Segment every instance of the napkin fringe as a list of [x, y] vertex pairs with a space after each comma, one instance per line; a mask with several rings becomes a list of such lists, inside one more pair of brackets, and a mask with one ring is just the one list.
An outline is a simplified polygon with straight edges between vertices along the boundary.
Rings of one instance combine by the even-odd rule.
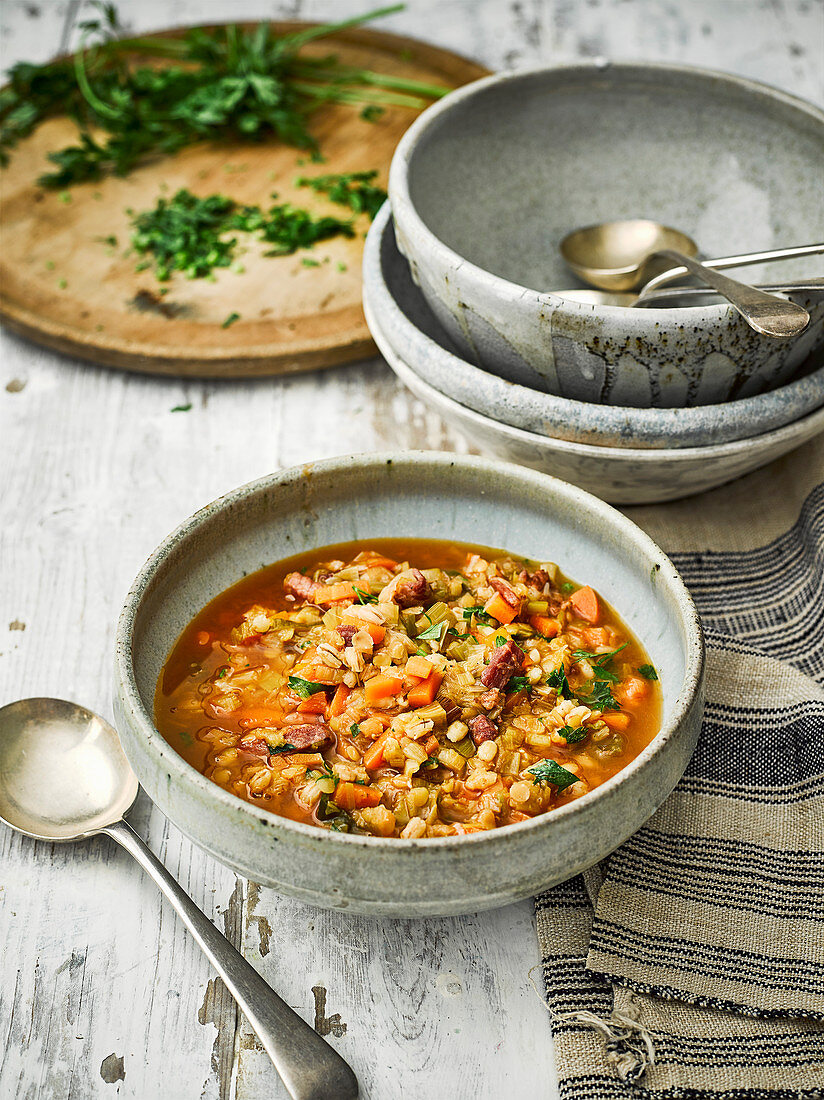
[[606, 1058], [607, 1064], [613, 1067], [619, 1079], [631, 1083], [640, 1081], [648, 1069], [655, 1065], [655, 1047], [652, 1033], [628, 1011], [614, 1008], [607, 1019], [587, 1010], [579, 1010], [561, 1013], [550, 1008], [533, 978], [534, 971], [542, 969], [542, 964], [537, 964], [528, 971], [529, 981], [554, 1023], [567, 1023], [583, 1025], [597, 1032], [603, 1037], [607, 1051]]

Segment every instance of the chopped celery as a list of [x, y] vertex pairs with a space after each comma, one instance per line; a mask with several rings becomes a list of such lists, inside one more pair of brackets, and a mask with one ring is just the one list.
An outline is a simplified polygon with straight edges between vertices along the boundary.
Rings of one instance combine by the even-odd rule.
[[416, 709], [415, 713], [418, 718], [424, 720], [429, 719], [436, 723], [446, 721], [446, 711], [439, 702], [435, 701], [430, 704]]
[[453, 748], [465, 758], [470, 758], [475, 755], [476, 751], [475, 745], [471, 738], [467, 735], [460, 741], [454, 744]]

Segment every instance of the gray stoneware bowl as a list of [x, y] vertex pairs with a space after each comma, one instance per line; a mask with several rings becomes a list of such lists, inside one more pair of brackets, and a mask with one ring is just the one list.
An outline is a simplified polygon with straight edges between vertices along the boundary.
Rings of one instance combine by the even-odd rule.
[[[646, 822], [681, 777], [696, 744], [703, 704], [704, 644], [694, 604], [670, 560], [637, 526], [605, 504], [568, 484], [531, 471], [474, 458], [415, 452], [345, 457], [279, 472], [238, 489], [202, 509], [167, 538], [142, 569], [126, 599], [116, 634], [115, 711], [124, 749], [144, 788], [164, 813], [194, 841], [239, 874], [316, 905], [362, 913], [406, 917], [463, 913], [501, 906], [566, 879], [604, 857]], [[336, 834], [273, 815], [227, 793], [189, 766], [158, 733], [153, 722], [153, 696], [160, 669], [181, 631], [201, 607], [246, 573], [287, 555], [345, 540], [416, 534], [425, 529], [427, 536], [501, 546], [538, 559], [552, 558], [573, 575], [596, 586], [640, 637], [658, 671], [665, 699], [662, 730], [637, 759], [607, 783], [572, 804], [534, 820], [471, 836], [420, 841]]]
[[364, 308], [372, 336], [392, 370], [407, 388], [463, 434], [470, 445], [483, 453], [560, 477], [614, 504], [638, 504], [670, 501], [710, 490], [769, 463], [824, 432], [824, 407], [786, 426], [753, 438], [713, 445], [664, 449], [615, 447], [572, 442], [519, 429], [480, 414], [453, 401], [428, 384], [396, 354], [365, 299]]
[[[615, 219], [645, 217], [678, 227], [692, 236], [706, 256], [718, 256], [824, 240], [824, 210], [820, 190], [824, 143], [824, 112], [774, 89], [737, 77], [675, 65], [605, 63], [495, 75], [456, 90], [423, 113], [401, 139], [392, 162], [389, 190], [400, 246], [429, 305], [465, 357], [508, 380], [580, 401], [639, 407], [676, 407], [717, 403], [762, 392], [786, 382], [824, 338], [824, 301], [819, 294], [794, 296], [813, 312], [813, 323], [796, 339], [781, 342], [755, 333], [728, 304], [649, 310], [579, 304], [552, 291], [578, 285], [558, 254], [559, 241], [573, 228]], [[809, 259], [748, 268], [743, 278], [782, 280], [813, 274]]]
[[410, 370], [445, 396], [482, 415], [528, 431], [568, 441], [621, 448], [679, 448], [721, 443], [762, 434], [800, 419], [824, 404], [824, 348], [802, 369], [803, 377], [766, 393], [720, 404], [677, 409], [633, 408], [586, 403], [552, 395], [508, 381], [465, 360], [433, 314], [411, 276], [408, 263], [397, 248], [390, 206], [386, 203], [369, 231], [364, 254], [364, 301], [391, 349]]

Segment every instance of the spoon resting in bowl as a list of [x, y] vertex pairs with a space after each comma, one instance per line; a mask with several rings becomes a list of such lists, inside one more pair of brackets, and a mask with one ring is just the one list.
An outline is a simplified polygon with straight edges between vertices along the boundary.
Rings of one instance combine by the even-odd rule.
[[809, 314], [801, 306], [716, 273], [718, 269], [824, 253], [824, 244], [815, 244], [719, 258], [700, 263], [694, 258], [698, 252], [696, 242], [680, 231], [652, 221], [639, 219], [603, 223], [576, 230], [564, 237], [559, 246], [564, 261], [584, 281], [603, 290], [620, 292], [642, 287], [646, 293], [688, 273], [696, 276], [728, 300], [755, 330], [775, 338], [787, 338], [798, 335], [809, 323]]
[[131, 854], [165, 894], [240, 1006], [269, 1055], [293, 1100], [355, 1100], [358, 1094], [358, 1081], [348, 1064], [280, 998], [199, 909], [124, 819], [140, 789], [113, 727], [92, 712], [76, 704], [57, 699], [35, 698], [17, 701], [0, 709], [0, 820], [16, 831], [38, 840], [67, 843], [105, 833]]
[[810, 314], [803, 306], [784, 298], [733, 279], [673, 249], [662, 249], [647, 257], [641, 267], [641, 279], [648, 270], [652, 279], [652, 267], [666, 260], [685, 268], [688, 273], [698, 278], [726, 299], [754, 331], [778, 339], [787, 339], [800, 335], [810, 322]]

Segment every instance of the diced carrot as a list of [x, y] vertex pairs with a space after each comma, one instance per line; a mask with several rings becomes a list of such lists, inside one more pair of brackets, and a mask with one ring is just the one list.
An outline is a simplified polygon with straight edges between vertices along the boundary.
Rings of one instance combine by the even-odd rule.
[[336, 717], [342, 714], [345, 708], [351, 689], [342, 683], [338, 686], [330, 706], [329, 713], [330, 717]]
[[431, 735], [424, 744], [424, 748], [428, 755], [432, 755], [439, 749], [440, 745], [437, 736]]
[[410, 706], [415, 707], [426, 706], [434, 700], [442, 679], [442, 674], [435, 670], [433, 670], [426, 679], [417, 684], [408, 692], [407, 699]]
[[381, 673], [368, 680], [365, 685], [364, 690], [366, 704], [373, 704], [378, 701], [400, 693], [403, 688], [403, 681], [399, 676], [387, 673]]
[[484, 612], [492, 616], [500, 622], [505, 624], [510, 622], [515, 618], [518, 613], [518, 608], [510, 606], [497, 591], [486, 603], [483, 608]]
[[283, 761], [283, 767], [296, 766], [300, 765], [307, 767], [322, 767], [325, 763], [323, 756], [319, 753], [292, 753], [287, 755], [272, 757], [273, 761]]
[[282, 724], [283, 718], [282, 711], [267, 707], [248, 707], [235, 712], [238, 724], [244, 730], [255, 728], [277, 728]]
[[600, 646], [610, 646], [610, 633], [605, 627], [593, 627], [581, 631], [581, 639], [582, 643], [594, 649]]
[[385, 742], [389, 736], [388, 732], [383, 732], [377, 739], [369, 749], [363, 754], [363, 766], [369, 770], [373, 770], [382, 766], [384, 762], [383, 749]]
[[358, 723], [360, 732], [369, 737], [378, 737], [390, 723], [391, 719], [387, 716], [374, 715]]
[[580, 618], [594, 625], [598, 623], [600, 612], [599, 602], [596, 594], [590, 586], [584, 586], [573, 593], [570, 599], [571, 605]]
[[341, 583], [323, 586], [319, 588], [312, 601], [320, 605], [327, 605], [342, 600], [355, 598], [356, 594], [354, 586], [349, 582], [341, 582]]
[[636, 677], [631, 677], [613, 689], [613, 693], [620, 701], [632, 704], [646, 697], [649, 691], [649, 684], [646, 680]]
[[538, 614], [532, 614], [529, 619], [530, 624], [537, 632], [545, 637], [552, 638], [556, 637], [560, 630], [558, 622], [554, 619]]
[[361, 564], [366, 568], [376, 568], [381, 567], [393, 570], [397, 567], [397, 562], [383, 555], [377, 554], [370, 557]]
[[334, 801], [341, 809], [349, 811], [360, 808], [379, 805], [382, 797], [382, 792], [376, 788], [348, 782], [339, 782], [334, 793]]
[[371, 637], [374, 644], [378, 645], [383, 642], [386, 632], [386, 628], [380, 624], [368, 622], [364, 624], [364, 625]]
[[616, 711], [607, 711], [602, 714], [602, 719], [609, 728], [615, 731], [626, 731], [630, 723], [630, 716], [624, 713]]
[[408, 675], [420, 680], [425, 680], [433, 670], [433, 665], [426, 657], [417, 655], [409, 658], [404, 669]]
[[325, 692], [317, 692], [301, 702], [297, 707], [297, 711], [303, 714], [325, 714], [327, 706], [327, 701]]

